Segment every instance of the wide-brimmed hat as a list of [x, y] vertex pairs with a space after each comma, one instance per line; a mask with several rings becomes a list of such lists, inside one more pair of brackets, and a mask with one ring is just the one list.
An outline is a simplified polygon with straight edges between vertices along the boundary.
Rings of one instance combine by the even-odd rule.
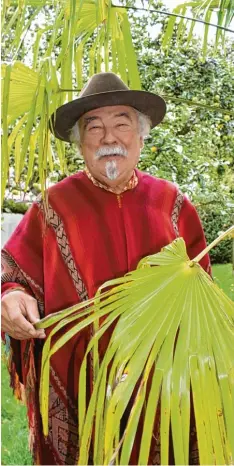
[[120, 105], [130, 106], [148, 116], [151, 120], [153, 127], [159, 124], [164, 117], [166, 110], [166, 104], [162, 97], [150, 92], [135, 90], [130, 90], [122, 80], [118, 76], [113, 73], [107, 72], [103, 72], [92, 76], [80, 93], [78, 98], [70, 102], [63, 105], [56, 110], [51, 117], [50, 122], [50, 128], [56, 137], [64, 141], [70, 141], [70, 132], [72, 128], [82, 115], [93, 109], [107, 106]]

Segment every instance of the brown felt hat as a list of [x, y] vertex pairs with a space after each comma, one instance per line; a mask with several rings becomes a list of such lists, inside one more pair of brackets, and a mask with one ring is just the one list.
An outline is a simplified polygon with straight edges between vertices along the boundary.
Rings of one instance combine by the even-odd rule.
[[70, 142], [70, 132], [72, 128], [82, 115], [93, 109], [107, 106], [120, 105], [130, 106], [150, 117], [153, 127], [159, 124], [165, 116], [166, 108], [165, 101], [159, 96], [149, 92], [137, 90], [130, 90], [126, 85], [116, 74], [108, 72], [102, 72], [92, 76], [80, 93], [78, 98], [58, 108], [52, 115], [50, 121], [50, 127], [55, 136], [61, 140]]

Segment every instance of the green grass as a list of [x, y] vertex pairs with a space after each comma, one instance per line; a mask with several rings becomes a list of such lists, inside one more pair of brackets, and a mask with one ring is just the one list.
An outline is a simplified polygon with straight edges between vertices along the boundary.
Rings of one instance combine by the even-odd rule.
[[[25, 406], [15, 400], [9, 387], [9, 376], [4, 362], [2, 364], [2, 368], [1, 372], [2, 376], [2, 453], [2, 465], [32, 465], [32, 459], [28, 447], [28, 432], [26, 410]], [[212, 270], [214, 279], [230, 298], [234, 301], [234, 278], [232, 274], [232, 264], [212, 265]]]
[[216, 264], [212, 266], [212, 274], [215, 281], [219, 286], [219, 287], [223, 289], [226, 294], [234, 301], [234, 276], [232, 272], [232, 264]]
[[15, 399], [12, 393], [12, 389], [9, 386], [9, 376], [3, 356], [5, 351], [3, 344], [2, 347], [1, 382], [1, 396], [2, 394], [1, 403], [1, 437], [2, 441], [1, 456], [1, 465], [32, 465], [32, 460], [28, 446], [28, 432], [26, 408], [23, 404]]

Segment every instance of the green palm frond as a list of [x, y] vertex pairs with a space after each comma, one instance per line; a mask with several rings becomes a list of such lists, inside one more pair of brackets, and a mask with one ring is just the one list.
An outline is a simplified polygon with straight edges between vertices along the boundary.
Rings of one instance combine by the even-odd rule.
[[[176, 16], [171, 16], [168, 21], [167, 27], [164, 33], [163, 38], [162, 46], [164, 49], [170, 46], [171, 40], [175, 29], [175, 25], [178, 25], [176, 35], [176, 41], [178, 46], [181, 35], [181, 31], [188, 26], [189, 30], [187, 41], [188, 45], [193, 36], [193, 32], [195, 25], [195, 21], [189, 20], [187, 18], [192, 18], [196, 20], [202, 20], [208, 24], [204, 24], [203, 49], [203, 56], [205, 57], [207, 49], [208, 39], [208, 35], [210, 27], [209, 24], [212, 18], [213, 13], [217, 15], [217, 28], [216, 33], [215, 46], [216, 48], [225, 36], [225, 28], [229, 27], [234, 16], [234, 5], [233, 0], [194, 0], [190, 1], [188, 0], [176, 6], [171, 12]], [[176, 15], [184, 17], [184, 18], [177, 17]], [[214, 19], [211, 23], [216, 23]]]
[[[41, 377], [40, 400], [44, 431], [47, 436], [48, 426], [49, 365], [51, 356], [78, 332], [93, 324], [95, 332], [89, 344], [80, 370], [78, 410], [79, 416], [79, 464], [87, 464], [92, 437], [94, 453], [94, 464], [109, 464], [118, 458], [118, 464], [128, 464], [140, 419], [143, 425], [138, 463], [147, 465], [157, 409], [161, 411], [160, 428], [161, 464], [169, 464], [169, 434], [171, 426], [175, 464], [188, 464], [189, 456], [190, 401], [193, 400], [200, 460], [200, 464], [232, 464], [234, 457], [234, 356], [233, 348], [234, 328], [234, 304], [214, 283], [198, 263], [211, 246], [207, 248], [192, 261], [188, 257], [183, 238], [178, 238], [157, 254], [142, 259], [136, 270], [119, 279], [109, 281], [100, 288], [95, 298], [44, 319], [35, 327], [42, 328], [55, 325], [44, 345]], [[93, 359], [94, 384], [92, 394], [88, 404], [86, 396], [86, 375], [90, 354]], [[115, 326], [102, 361], [98, 355], [98, 344], [114, 322]], [[120, 424], [129, 402], [131, 409], [123, 434], [120, 439]], [[64, 327], [64, 334], [51, 347], [51, 337]], [[213, 243], [217, 245], [219, 240], [234, 232], [234, 226]], [[66, 324], [73, 324], [66, 333]]]
[[[40, 175], [40, 182], [43, 187], [49, 161], [51, 166], [51, 160], [53, 137], [48, 132], [48, 120], [55, 108], [64, 103], [73, 99], [73, 88], [81, 89], [84, 80], [94, 73], [100, 71], [115, 71], [133, 89], [140, 89], [141, 87], [135, 52], [131, 39], [130, 28], [127, 15], [125, 9], [117, 9], [112, 6], [111, 0], [69, 0], [56, 2], [52, 1], [32, 0], [23, 1], [3, 0], [3, 17], [2, 40], [7, 42], [7, 54], [11, 64], [6, 63], [2, 65], [3, 93], [2, 105], [3, 125], [3, 138], [2, 197], [3, 197], [8, 174], [9, 158], [8, 146], [12, 147], [7, 141], [8, 135], [18, 123], [23, 116], [27, 115], [24, 125], [20, 129], [22, 136], [21, 144], [17, 144], [17, 154], [26, 166], [29, 155], [32, 161], [32, 143], [30, 146], [30, 137], [35, 131], [36, 139], [33, 150], [39, 155]], [[31, 27], [34, 33], [32, 45], [32, 67], [28, 65], [28, 58], [26, 55], [27, 65], [16, 61], [26, 34]], [[33, 21], [41, 22], [41, 18], [46, 17], [46, 9], [49, 5], [53, 5], [54, 17], [46, 22], [46, 26], [34, 28]], [[84, 59], [87, 49], [86, 45], [90, 38], [94, 41], [89, 54], [89, 72], [87, 77], [84, 65]], [[60, 143], [55, 142], [59, 149], [59, 155], [61, 166], [65, 166], [64, 151]], [[12, 26], [15, 27], [14, 39], [10, 44], [6, 41]], [[9, 22], [4, 20], [11, 8], [16, 8]], [[20, 175], [21, 163], [17, 168], [17, 181]], [[28, 19], [26, 9], [30, 7], [32, 11]], [[46, 151], [49, 146], [49, 160]], [[46, 41], [47, 47], [43, 49], [43, 45]]]

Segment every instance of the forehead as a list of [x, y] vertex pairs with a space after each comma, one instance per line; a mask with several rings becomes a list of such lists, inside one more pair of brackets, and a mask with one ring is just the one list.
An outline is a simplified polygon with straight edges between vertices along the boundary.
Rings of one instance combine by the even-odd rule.
[[82, 120], [91, 117], [96, 117], [103, 118], [108, 117], [110, 118], [121, 113], [127, 113], [129, 116], [134, 118], [134, 115], [136, 118], [136, 113], [135, 109], [129, 106], [121, 105], [116, 105], [114, 106], [110, 106], [100, 107], [96, 109], [90, 111], [84, 114], [81, 118]]

